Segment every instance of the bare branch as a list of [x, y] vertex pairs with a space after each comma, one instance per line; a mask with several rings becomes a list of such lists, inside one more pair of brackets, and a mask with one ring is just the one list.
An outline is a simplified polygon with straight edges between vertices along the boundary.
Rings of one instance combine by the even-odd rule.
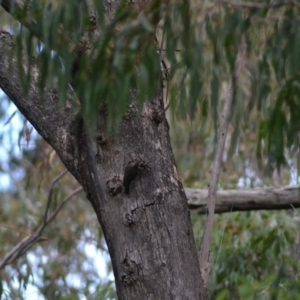
[[79, 187], [66, 197], [57, 208], [51, 215], [47, 220], [46, 225], [48, 225], [56, 216], [63, 207], [70, 199], [84, 189], [81, 187]]
[[[255, 189], [229, 190], [219, 190], [216, 196], [215, 213], [222, 213], [234, 211], [266, 210], [270, 210], [291, 209], [291, 205], [294, 207], [300, 207], [300, 186], [285, 187], [274, 187]], [[185, 188], [185, 192], [188, 199], [188, 205], [190, 210], [195, 211], [200, 214], [204, 214], [206, 210], [207, 200], [207, 190]]]
[[49, 191], [48, 196], [48, 200], [47, 202], [45, 211], [43, 220], [43, 224], [45, 224], [47, 223], [47, 219], [48, 213], [50, 206], [52, 198], [53, 189], [55, 184], [69, 171], [67, 170], [64, 171], [52, 180]]
[[232, 79], [229, 86], [225, 100], [222, 114], [218, 141], [217, 146], [211, 177], [208, 194], [206, 212], [207, 216], [204, 230], [203, 235], [201, 241], [199, 255], [199, 260], [200, 264], [204, 283], [208, 282], [207, 281], [208, 275], [210, 271], [209, 261], [210, 245], [211, 238], [214, 221], [214, 216], [216, 197], [218, 185], [219, 177], [221, 169], [221, 165], [223, 154], [225, 144], [232, 104], [236, 86], [236, 82], [241, 69], [243, 65], [246, 51], [246, 47], [244, 41], [242, 41], [237, 53], [235, 69]]
[[0, 269], [4, 268], [8, 264], [13, 262], [21, 256], [35, 244], [40, 241], [45, 241], [45, 238], [41, 237], [42, 233], [47, 225], [56, 217], [59, 212], [68, 201], [75, 195], [79, 193], [83, 189], [80, 187], [75, 190], [67, 196], [49, 217], [47, 217], [49, 209], [51, 203], [53, 187], [67, 172], [66, 170], [53, 179], [51, 183], [48, 196], [48, 200], [46, 206], [43, 221], [43, 223], [37, 228], [35, 232], [30, 235], [26, 237], [21, 241], [8, 253], [6, 255], [0, 263]]
[[292, 0], [279, 2], [275, 3], [259, 3], [242, 1], [228, 0], [214, 0], [213, 2], [217, 4], [224, 4], [231, 5], [236, 7], [245, 8], [265, 9], [268, 8], [273, 9], [279, 8], [285, 6], [294, 6], [298, 8], [300, 7], [300, 4], [295, 1]]

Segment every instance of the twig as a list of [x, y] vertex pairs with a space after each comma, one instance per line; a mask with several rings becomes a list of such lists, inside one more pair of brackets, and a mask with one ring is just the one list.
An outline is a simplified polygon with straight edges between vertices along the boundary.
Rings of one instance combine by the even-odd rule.
[[48, 198], [44, 215], [43, 222], [36, 230], [36, 231], [29, 236], [26, 237], [22, 240], [8, 253], [6, 255], [0, 263], [0, 269], [4, 268], [8, 264], [13, 262], [21, 256], [37, 242], [46, 240], [45, 238], [41, 237], [41, 235], [46, 226], [56, 217], [59, 212], [63, 207], [71, 198], [82, 190], [82, 187], [80, 187], [75, 190], [66, 197], [51, 215], [47, 217], [51, 202], [53, 188], [55, 183], [59, 181], [67, 172], [67, 171], [62, 172], [62, 173], [52, 180], [49, 191]]
[[63, 207], [70, 199], [84, 189], [81, 187], [79, 187], [66, 197], [57, 208], [51, 215], [47, 220], [46, 225], [48, 225], [56, 216]]
[[200, 245], [199, 256], [199, 260], [202, 276], [203, 281], [206, 286], [210, 271], [210, 263], [209, 259], [210, 249], [210, 244], [212, 233], [214, 220], [214, 216], [216, 197], [219, 178], [220, 173], [221, 169], [221, 165], [223, 154], [229, 122], [229, 118], [231, 113], [233, 99], [236, 87], [236, 82], [241, 69], [243, 65], [246, 51], [246, 45], [243, 39], [238, 51], [235, 66], [235, 70], [230, 83], [225, 100], [222, 115], [221, 121], [218, 141], [209, 187], [207, 200], [206, 219], [205, 227], [201, 241]]
[[53, 189], [55, 184], [69, 171], [67, 170], [64, 171], [52, 180], [49, 191], [48, 196], [48, 200], [46, 206], [46, 207], [44, 214], [43, 223], [44, 225], [47, 221], [47, 217], [51, 202], [52, 198]]

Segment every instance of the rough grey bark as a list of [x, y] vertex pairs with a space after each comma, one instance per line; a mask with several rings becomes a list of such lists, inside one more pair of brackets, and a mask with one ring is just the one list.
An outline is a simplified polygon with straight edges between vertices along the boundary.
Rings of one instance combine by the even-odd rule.
[[[236, 211], [263, 210], [268, 210], [291, 209], [294, 207], [300, 207], [300, 191], [299, 186], [295, 186], [291, 187], [280, 187], [278, 188], [274, 187], [257, 189], [239, 190], [219, 190], [216, 197], [216, 202], [215, 213], [220, 213]], [[188, 199], [188, 205], [190, 209], [204, 215], [206, 211], [207, 195], [207, 190], [185, 188], [185, 192]]]
[[[134, 105], [136, 101], [136, 91], [132, 91], [128, 112], [121, 124], [118, 138], [107, 133], [106, 126], [106, 112], [104, 106], [99, 112], [97, 135], [89, 129], [89, 124], [80, 117], [80, 106], [71, 91], [64, 106], [60, 106], [56, 92], [46, 87], [41, 98], [36, 85], [39, 77], [38, 63], [36, 59], [31, 67], [32, 81], [28, 96], [23, 93], [20, 83], [13, 41], [8, 33], [0, 30], [0, 86], [3, 90], [46, 141], [53, 147], [67, 168], [76, 178], [85, 190], [86, 194], [94, 209], [102, 228], [111, 256], [119, 299], [205, 299], [204, 295], [199, 266], [186, 198], [182, 185], [178, 177], [169, 138], [169, 128], [164, 112], [162, 91], [155, 99], [145, 105], [141, 114]], [[125, 167], [132, 158], [149, 162], [149, 170], [145, 170], [138, 175], [131, 185], [129, 195], [125, 195], [122, 183]], [[106, 1], [106, 11], [111, 11], [115, 4]], [[28, 68], [26, 55], [22, 63], [24, 70]]]

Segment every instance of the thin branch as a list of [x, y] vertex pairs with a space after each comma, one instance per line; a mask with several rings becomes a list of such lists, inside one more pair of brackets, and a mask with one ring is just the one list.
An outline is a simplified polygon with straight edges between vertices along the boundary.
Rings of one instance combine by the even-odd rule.
[[47, 220], [46, 225], [48, 225], [56, 216], [63, 207], [70, 199], [84, 189], [81, 187], [79, 187], [66, 197], [57, 208], [51, 215]]
[[43, 224], [46, 224], [47, 220], [47, 217], [49, 210], [52, 198], [53, 189], [55, 184], [69, 171], [67, 170], [65, 170], [52, 180], [49, 191], [48, 196], [48, 200], [46, 206], [45, 212], [44, 213]]
[[219, 177], [221, 169], [221, 165], [223, 154], [231, 111], [232, 109], [232, 104], [236, 86], [236, 82], [241, 69], [243, 65], [246, 51], [246, 46], [244, 40], [243, 40], [238, 50], [236, 61], [234, 74], [229, 86], [225, 100], [222, 114], [219, 135], [217, 146], [210, 182], [207, 201], [206, 215], [207, 215], [204, 232], [201, 241], [199, 255], [199, 261], [201, 269], [203, 282], [206, 284], [210, 270], [209, 260], [210, 248], [210, 244], [212, 233], [214, 221], [214, 215], [216, 199]]
[[75, 190], [67, 196], [49, 217], [47, 217], [51, 202], [53, 188], [54, 184], [60, 180], [66, 173], [67, 171], [62, 172], [62, 173], [52, 180], [49, 191], [47, 204], [46, 205], [43, 221], [43, 223], [36, 229], [34, 233], [26, 237], [22, 240], [8, 253], [6, 255], [0, 263], [0, 269], [4, 268], [8, 264], [13, 262], [21, 256], [37, 242], [46, 240], [45, 238], [41, 237], [41, 235], [47, 225], [56, 217], [59, 212], [68, 201], [75, 195], [79, 193], [83, 189], [80, 187]]

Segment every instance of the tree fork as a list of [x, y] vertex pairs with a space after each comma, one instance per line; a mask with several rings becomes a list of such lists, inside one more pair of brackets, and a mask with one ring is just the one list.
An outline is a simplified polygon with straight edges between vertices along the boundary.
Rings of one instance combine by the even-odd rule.
[[[105, 143], [99, 144], [86, 127], [78, 143], [82, 145], [79, 151], [84, 181], [83, 186], [96, 212], [103, 229], [111, 256], [116, 282], [119, 299], [166, 299], [203, 299], [202, 287], [199, 283], [200, 272], [193, 234], [189, 216], [186, 197], [181, 183], [178, 177], [172, 153], [168, 132], [169, 127], [165, 118], [158, 124], [153, 118], [153, 110], [159, 108], [163, 112], [162, 94], [150, 104], [146, 104], [141, 116], [133, 103], [130, 107], [130, 111], [124, 119], [120, 128], [119, 138], [108, 135], [105, 121], [105, 110], [99, 117], [97, 136], [101, 136]], [[122, 186], [122, 180], [127, 163], [131, 160], [131, 155], [149, 162], [149, 170], [138, 175], [131, 185], [130, 195], [125, 194], [125, 190]], [[132, 103], [136, 102], [137, 94], [131, 93]], [[112, 185], [114, 190], [109, 190]]]
[[[186, 197], [176, 169], [169, 138], [169, 127], [164, 114], [162, 91], [152, 101], [145, 104], [141, 115], [135, 106], [137, 94], [132, 91], [128, 115], [122, 121], [118, 138], [111, 135], [107, 130], [105, 120], [105, 112], [99, 112], [97, 137], [80, 118], [80, 109], [73, 93], [69, 92], [65, 107], [61, 107], [56, 92], [45, 87], [43, 98], [43, 102], [38, 100], [41, 96], [37, 87], [39, 75], [38, 62], [32, 65], [32, 75], [31, 87], [27, 95], [23, 93], [18, 75], [18, 69], [14, 45], [10, 35], [4, 31], [0, 31], [0, 86], [45, 140], [53, 147], [64, 164], [82, 185], [102, 227], [111, 257], [116, 281], [118, 299], [205, 299], [200, 275], [200, 271]], [[126, 195], [123, 189], [118, 188], [118, 182], [122, 183], [125, 167], [130, 158], [129, 154], [138, 156], [149, 163], [150, 170], [137, 176], [130, 186], [130, 195]], [[26, 70], [28, 60], [25, 55], [22, 65]], [[108, 10], [113, 9], [114, 4], [106, 6]], [[157, 123], [157, 113], [162, 116]]]

